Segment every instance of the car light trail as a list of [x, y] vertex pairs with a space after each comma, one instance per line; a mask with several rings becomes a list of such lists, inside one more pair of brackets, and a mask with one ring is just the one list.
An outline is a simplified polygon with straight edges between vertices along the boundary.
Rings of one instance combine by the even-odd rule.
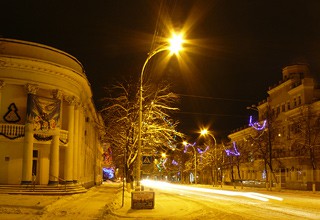
[[148, 180], [142, 180], [142, 185], [148, 187], [170, 191], [171, 190], [183, 190], [189, 192], [200, 192], [210, 194], [217, 194], [229, 196], [241, 196], [249, 198], [267, 202], [271, 199], [275, 200], [282, 201], [283, 199], [279, 197], [252, 192], [242, 192], [223, 190], [218, 190], [206, 188], [193, 187], [189, 186], [174, 184], [172, 184], [167, 182]]

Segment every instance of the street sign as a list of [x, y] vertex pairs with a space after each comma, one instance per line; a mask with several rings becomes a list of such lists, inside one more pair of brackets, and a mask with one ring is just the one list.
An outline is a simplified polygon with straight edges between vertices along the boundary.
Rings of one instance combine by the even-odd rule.
[[153, 160], [152, 157], [153, 156], [143, 156], [143, 161], [142, 159], [143, 164], [151, 164]]

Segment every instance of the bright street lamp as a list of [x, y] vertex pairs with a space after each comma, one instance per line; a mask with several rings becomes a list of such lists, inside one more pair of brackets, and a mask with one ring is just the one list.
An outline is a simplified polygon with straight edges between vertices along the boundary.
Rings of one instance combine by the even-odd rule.
[[215, 150], [215, 154], [214, 159], [215, 163], [214, 178], [214, 186], [216, 185], [217, 179], [217, 160], [216, 149], [217, 151], [216, 147], [217, 143], [215, 138], [207, 129], [203, 129], [200, 131], [200, 135], [203, 136], [209, 135], [209, 136], [213, 138], [214, 142], [215, 146], [214, 144]]
[[141, 151], [142, 149], [141, 144], [142, 124], [142, 115], [143, 109], [142, 105], [143, 99], [143, 77], [146, 65], [152, 57], [160, 52], [165, 51], [170, 51], [171, 54], [176, 54], [182, 49], [183, 39], [182, 35], [173, 34], [173, 37], [166, 43], [162, 45], [161, 45], [154, 50], [149, 53], [147, 58], [145, 61], [141, 71], [140, 84], [140, 89], [139, 110], [139, 121], [138, 128], [139, 126], [138, 137], [138, 150], [136, 167], [137, 173], [137, 185], [136, 190], [140, 190], [141, 173], [140, 169], [141, 163]]

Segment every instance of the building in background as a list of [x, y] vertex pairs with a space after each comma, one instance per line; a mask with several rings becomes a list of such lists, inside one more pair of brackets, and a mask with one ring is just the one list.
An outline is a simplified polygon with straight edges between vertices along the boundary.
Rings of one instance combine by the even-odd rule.
[[[241, 154], [228, 161], [233, 168], [233, 179], [238, 179], [261, 182], [276, 182], [288, 188], [303, 189], [309, 189], [316, 184], [320, 190], [320, 87], [316, 80], [312, 75], [307, 64], [300, 63], [285, 67], [282, 71], [283, 76], [281, 81], [276, 85], [269, 88], [267, 99], [255, 105], [247, 108], [257, 111], [257, 118], [252, 117], [248, 121], [249, 126], [235, 131], [229, 135], [230, 140]], [[224, 177], [230, 180], [232, 178], [230, 172]]]
[[57, 184], [62, 181], [66, 183], [80, 183], [87, 187], [102, 182], [102, 151], [103, 121], [93, 104], [91, 88], [82, 65], [76, 58], [60, 50], [47, 46], [35, 43], [18, 40], [0, 38], [0, 184], [29, 184], [33, 182], [37, 184]]

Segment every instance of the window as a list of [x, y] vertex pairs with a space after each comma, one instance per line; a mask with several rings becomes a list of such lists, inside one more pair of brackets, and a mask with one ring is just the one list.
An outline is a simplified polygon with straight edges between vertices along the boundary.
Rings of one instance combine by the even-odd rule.
[[295, 108], [297, 105], [297, 101], [295, 97], [294, 99], [294, 104], [293, 104]]
[[290, 101], [288, 101], [287, 104], [287, 110], [290, 110]]
[[302, 101], [301, 100], [301, 96], [299, 96], [298, 99], [298, 105], [301, 105]]
[[285, 112], [285, 104], [282, 104], [282, 112]]
[[33, 150], [33, 158], [38, 158], [38, 150]]

